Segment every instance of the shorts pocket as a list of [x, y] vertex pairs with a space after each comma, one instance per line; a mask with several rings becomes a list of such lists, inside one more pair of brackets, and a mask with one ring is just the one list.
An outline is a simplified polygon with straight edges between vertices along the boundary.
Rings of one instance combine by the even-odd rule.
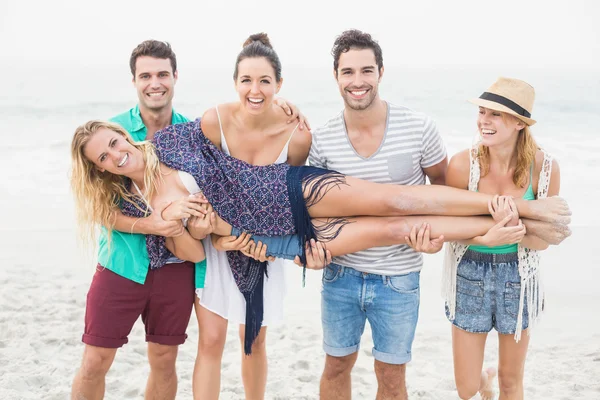
[[323, 275], [322, 279], [323, 283], [332, 283], [336, 281], [338, 279], [341, 269], [342, 268], [338, 266], [329, 264], [331, 265], [326, 266], [324, 270], [323, 271]]
[[409, 294], [418, 292], [419, 288], [419, 273], [415, 272], [404, 275], [389, 276], [387, 280], [389, 286], [394, 292], [405, 294]]
[[[506, 313], [511, 316], [516, 318], [518, 315], [520, 299], [521, 289], [521, 282], [506, 282], [504, 294], [504, 305]], [[526, 299], [524, 299], [524, 316], [527, 315], [526, 304]]]
[[456, 290], [457, 290], [456, 307], [458, 311], [467, 314], [472, 314], [480, 312], [483, 306], [484, 294], [484, 288], [483, 281], [470, 280], [457, 275]]

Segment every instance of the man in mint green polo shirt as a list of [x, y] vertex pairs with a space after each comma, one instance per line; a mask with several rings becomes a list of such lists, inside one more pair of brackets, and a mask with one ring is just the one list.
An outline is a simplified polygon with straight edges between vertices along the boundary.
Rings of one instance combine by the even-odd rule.
[[[109, 252], [107, 233], [103, 227], [100, 237], [98, 257], [99, 264], [124, 277], [140, 284], [144, 284], [148, 270], [149, 260], [146, 248], [145, 234], [153, 234], [163, 236], [174, 236], [181, 233], [184, 225], [175, 221], [166, 221], [161, 218], [160, 213], [156, 212], [149, 217], [138, 220], [120, 214], [117, 218], [116, 229], [112, 233], [111, 243]], [[139, 104], [135, 107], [110, 119], [110, 121], [119, 124], [131, 134], [135, 141], [145, 141], [149, 132], [143, 120]], [[173, 109], [168, 124], [176, 124], [189, 121], [183, 115], [176, 113]]]
[[[99, 247], [99, 264], [88, 293], [86, 305], [85, 330], [82, 340], [85, 344], [82, 366], [73, 380], [72, 399], [100, 399], [104, 397], [105, 377], [119, 348], [128, 341], [127, 337], [140, 314], [145, 326], [150, 372], [146, 388], [146, 398], [174, 399], [177, 389], [177, 377], [175, 367], [178, 346], [184, 343], [195, 296], [194, 267], [190, 262], [182, 263], [178, 260], [157, 269], [149, 270], [149, 259], [144, 235], [151, 234], [168, 237], [182, 235], [184, 227], [181, 221], [164, 221], [160, 214], [167, 204], [155, 208], [149, 217], [137, 219], [117, 213], [115, 226], [109, 247], [106, 229], [101, 232]], [[173, 110], [172, 103], [177, 76], [176, 57], [168, 43], [149, 40], [137, 46], [132, 52], [130, 66], [139, 101], [137, 106], [111, 119], [127, 130], [136, 141], [151, 140], [157, 131], [170, 125], [189, 121]]]

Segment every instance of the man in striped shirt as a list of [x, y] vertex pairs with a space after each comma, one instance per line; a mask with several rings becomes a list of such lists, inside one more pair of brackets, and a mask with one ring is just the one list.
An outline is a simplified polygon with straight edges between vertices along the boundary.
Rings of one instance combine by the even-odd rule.
[[[378, 384], [378, 399], [406, 399], [405, 364], [411, 360], [411, 348], [418, 318], [419, 300], [419, 277], [423, 257], [405, 244], [375, 248], [335, 258], [324, 271], [322, 297], [322, 321], [326, 361], [320, 388], [322, 399], [351, 398], [351, 371], [356, 360], [365, 321], [369, 321], [373, 333], [375, 368]], [[334, 73], [346, 107], [322, 127], [313, 131], [313, 140], [309, 158], [310, 165], [334, 170], [373, 182], [409, 185], [425, 184], [427, 176], [432, 184], [444, 184], [447, 164], [446, 150], [433, 120], [424, 114], [385, 102], [379, 97], [378, 87], [384, 72], [381, 47], [367, 34], [353, 29], [342, 33], [335, 41], [332, 52], [334, 59]]]

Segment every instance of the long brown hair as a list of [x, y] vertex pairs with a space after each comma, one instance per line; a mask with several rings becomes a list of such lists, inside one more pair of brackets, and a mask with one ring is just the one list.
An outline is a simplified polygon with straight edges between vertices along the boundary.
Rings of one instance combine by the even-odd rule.
[[[525, 125], [525, 127], [519, 131], [516, 145], [517, 157], [517, 162], [513, 177], [513, 183], [518, 187], [522, 188], [526, 186], [529, 180], [528, 177], [528, 172], [533, 162], [534, 162], [536, 153], [539, 148], [531, 133], [529, 125]], [[481, 174], [482, 178], [489, 172], [490, 162], [489, 147], [479, 144], [479, 159]], [[502, 113], [502, 119], [515, 118], [505, 113]]]
[[145, 162], [144, 185], [146, 192], [146, 198], [150, 199], [157, 187], [158, 182], [161, 178], [159, 161], [153, 143], [146, 141], [135, 143], [127, 131], [119, 125], [104, 121], [92, 120], [78, 127], [75, 131], [71, 145], [71, 154], [72, 162], [70, 182], [75, 199], [78, 226], [83, 240], [92, 242], [95, 238], [96, 227], [100, 225], [107, 228], [110, 242], [111, 234], [115, 221], [115, 213], [119, 208], [120, 201], [128, 201], [140, 208], [134, 200], [134, 196], [126, 187], [128, 177], [100, 171], [84, 154], [84, 150], [91, 137], [101, 128], [109, 129], [121, 135], [132, 145], [141, 151]]

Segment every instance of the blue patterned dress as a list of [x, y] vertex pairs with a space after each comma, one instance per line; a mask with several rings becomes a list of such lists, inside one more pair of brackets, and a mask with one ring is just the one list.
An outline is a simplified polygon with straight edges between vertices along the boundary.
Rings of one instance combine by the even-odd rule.
[[[199, 119], [191, 122], [172, 125], [156, 133], [153, 140], [160, 161], [172, 169], [190, 173], [219, 216], [234, 227], [252, 234], [271, 236], [298, 234], [302, 243], [318, 236], [311, 222], [308, 207], [318, 202], [329, 189], [346, 183], [344, 175], [333, 171], [312, 167], [294, 167], [287, 164], [275, 164], [264, 166], [254, 166], [221, 152], [201, 131]], [[246, 330], [245, 353], [250, 354], [251, 345], [258, 334], [262, 323], [262, 291], [267, 262], [261, 263], [236, 251], [229, 251], [227, 256], [236, 283], [246, 300]], [[162, 266], [170, 254], [164, 245], [166, 239], [147, 234], [147, 245], [152, 269]], [[346, 221], [342, 219], [333, 219], [324, 233], [319, 232], [320, 240], [327, 240], [336, 236]], [[123, 203], [123, 214], [139, 217], [145, 215], [130, 203]], [[306, 260], [303, 253], [301, 259]]]

